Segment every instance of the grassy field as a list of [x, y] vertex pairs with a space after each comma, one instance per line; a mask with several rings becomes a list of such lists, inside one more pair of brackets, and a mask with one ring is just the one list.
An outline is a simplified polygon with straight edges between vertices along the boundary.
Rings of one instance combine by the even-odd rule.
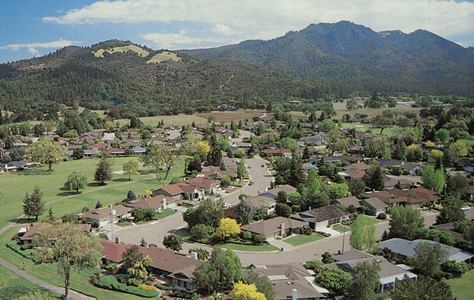
[[336, 118], [341, 119], [344, 114], [348, 114], [352, 117], [356, 114], [366, 114], [370, 118], [376, 116], [380, 114], [385, 110], [390, 110], [397, 113], [411, 112], [418, 113], [421, 108], [415, 108], [405, 105], [398, 105], [393, 108], [380, 108], [376, 109], [372, 108], [362, 108], [355, 110], [351, 111], [346, 109], [346, 101], [342, 102], [333, 103], [334, 109], [336, 113]]
[[0, 267], [0, 300], [15, 299], [26, 294], [39, 291], [44, 291], [50, 295], [59, 299], [59, 295], [52, 293], [47, 292], [38, 286], [35, 285], [23, 278], [13, 273], [6, 269]]
[[[179, 115], [155, 116], [149, 117], [141, 117], [140, 119], [145, 125], [149, 125], [155, 127], [157, 126], [159, 122], [163, 121], [165, 125], [175, 125], [179, 126], [192, 124], [193, 122], [198, 125], [207, 124], [207, 118], [204, 118], [197, 115], [184, 115], [183, 114]], [[122, 125], [129, 124], [129, 119], [120, 119], [116, 121]]]
[[206, 120], [210, 117], [217, 122], [228, 123], [229, 123], [233, 120], [236, 121], [248, 119], [252, 119], [253, 117], [257, 117], [261, 116], [264, 112], [263, 111], [255, 110], [238, 110], [236, 111], [220, 111], [200, 113], [196, 114], [200, 117], [205, 119]]
[[[0, 175], [0, 185], [1, 189], [0, 202], [1, 209], [0, 214], [0, 227], [22, 214], [22, 202], [26, 192], [31, 192], [36, 185], [43, 191], [43, 199], [46, 203], [45, 212], [51, 207], [55, 216], [59, 217], [67, 213], [79, 213], [83, 207], [94, 208], [98, 200], [104, 205], [111, 204], [119, 202], [126, 197], [128, 190], [134, 191], [137, 195], [142, 194], [147, 190], [159, 187], [163, 182], [157, 180], [149, 170], [141, 168], [141, 174], [132, 177], [132, 181], [128, 181], [126, 175], [114, 174], [112, 181], [103, 186], [97, 186], [92, 182], [98, 159], [83, 159], [81, 160], [73, 160], [53, 165], [54, 171], [50, 173], [43, 167], [30, 170], [25, 172], [9, 173]], [[68, 175], [75, 170], [88, 177], [89, 186], [79, 194], [63, 191], [63, 185]], [[169, 179], [184, 176], [185, 158], [181, 156], [169, 174]], [[136, 157], [112, 158], [114, 171], [121, 171], [123, 163], [133, 159], [138, 160]], [[159, 174], [162, 179], [164, 174]]]
[[272, 245], [267, 244], [255, 245], [250, 245], [231, 243], [227, 243], [225, 244], [219, 246], [219, 247], [227, 249], [236, 251], [251, 252], [264, 252], [275, 251], [279, 250], [278, 248]]
[[[58, 270], [56, 264], [36, 264], [31, 260], [27, 259], [5, 246], [6, 242], [17, 232], [18, 228], [13, 228], [0, 236], [0, 257], [18, 266], [18, 267], [42, 280], [58, 286], [63, 286], [63, 278], [58, 274]], [[96, 287], [89, 283], [89, 277], [96, 270], [91, 269], [78, 272], [75, 271], [71, 273], [72, 280], [71, 283], [71, 287], [75, 290], [88, 295], [92, 295], [98, 299], [105, 300], [125, 299], [130, 300], [142, 299], [144, 298], [132, 295], [103, 289]]]
[[325, 237], [318, 233], [313, 233], [310, 235], [296, 235], [282, 240], [285, 242], [293, 246], [297, 246], [311, 242], [324, 238], [322, 237]]
[[473, 299], [474, 291], [474, 269], [470, 271], [466, 273], [460, 278], [451, 279], [446, 281], [451, 287], [453, 293], [457, 300], [469, 300]]
[[[342, 123], [342, 128], [347, 128], [351, 129], [354, 128], [358, 131], [366, 132], [370, 130], [373, 133], [380, 133], [381, 129], [381, 128], [376, 127], [371, 124], [353, 123]], [[389, 137], [397, 135], [402, 129], [401, 127], [397, 126], [389, 126], [391, 127], [387, 127], [381, 132], [385, 135]], [[403, 128], [404, 131], [412, 130], [413, 128], [409, 127], [411, 128]]]

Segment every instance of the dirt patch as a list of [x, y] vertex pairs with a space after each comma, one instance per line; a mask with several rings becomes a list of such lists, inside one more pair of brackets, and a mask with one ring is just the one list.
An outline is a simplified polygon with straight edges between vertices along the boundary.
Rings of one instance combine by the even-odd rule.
[[127, 45], [129, 46], [115, 47], [107, 49], [99, 49], [95, 51], [92, 51], [92, 53], [95, 57], [100, 58], [104, 58], [105, 53], [109, 54], [120, 53], [133, 52], [142, 57], [147, 57], [149, 54], [149, 52], [135, 45]]
[[252, 119], [255, 117], [261, 117], [265, 112], [258, 110], [239, 110], [237, 111], [219, 111], [200, 113], [197, 114], [199, 117], [207, 119], [210, 117], [213, 118], [214, 121], [224, 123], [229, 123], [233, 120], [236, 121], [248, 119]]
[[167, 51], [164, 51], [155, 55], [149, 60], [148, 59], [147, 64], [155, 64], [160, 63], [166, 61], [181, 61], [181, 57], [180, 57], [175, 53]]

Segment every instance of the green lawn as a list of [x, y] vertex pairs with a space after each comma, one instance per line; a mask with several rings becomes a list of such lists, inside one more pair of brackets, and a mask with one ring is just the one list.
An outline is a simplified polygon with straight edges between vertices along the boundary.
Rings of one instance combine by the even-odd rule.
[[[35, 264], [32, 260], [24, 258], [24, 257], [12, 250], [6, 247], [6, 242], [17, 232], [18, 228], [12, 228], [2, 235], [0, 237], [0, 257], [16, 265], [25, 271], [33, 275], [42, 280], [58, 286], [63, 286], [63, 278], [58, 274], [58, 270], [56, 264]], [[120, 299], [135, 300], [144, 298], [128, 294], [103, 289], [96, 287], [89, 283], [89, 277], [95, 270], [90, 269], [82, 271], [79, 273], [75, 271], [71, 273], [72, 281], [71, 287], [76, 290], [82, 293], [96, 297], [98, 299], [111, 300]]]
[[340, 224], [336, 224], [332, 226], [332, 230], [333, 229], [341, 233], [348, 232], [352, 229], [351, 228], [347, 226]]
[[451, 287], [453, 293], [457, 300], [469, 300], [473, 299], [474, 291], [474, 269], [470, 271], [466, 273], [460, 278], [451, 279], [446, 281]]
[[[15, 274], [4, 268], [0, 267], [0, 300], [15, 299], [20, 296], [37, 291], [45, 291], [38, 286], [35, 285], [23, 278]], [[58, 297], [60, 296], [50, 292], [45, 292], [49, 294], [54, 297]]]
[[370, 223], [376, 224], [381, 222], [384, 220], [380, 220], [372, 216], [368, 216], [363, 214], [359, 214], [361, 215], [358, 215], [358, 217], [360, 216], [362, 218], [368, 219]]
[[[359, 131], [365, 132], [369, 130], [374, 133], [380, 133], [381, 130], [382, 129], [371, 124], [359, 123], [342, 123], [342, 128], [347, 128], [351, 129], [353, 128]], [[384, 129], [382, 133], [387, 136], [390, 137], [398, 135], [402, 128], [398, 126], [389, 126]], [[403, 130], [407, 131], [412, 130], [412, 128], [404, 128]]]
[[404, 105], [398, 105], [393, 108], [376, 108], [378, 109], [370, 108], [362, 108], [355, 110], [351, 111], [347, 110], [346, 105], [346, 101], [342, 102], [337, 102], [333, 103], [334, 109], [336, 113], [336, 118], [341, 119], [344, 114], [348, 114], [352, 116], [356, 114], [366, 114], [370, 118], [376, 116], [380, 114], [385, 110], [390, 110], [397, 113], [411, 112], [418, 113], [421, 108], [415, 108]]
[[[143, 194], [147, 190], [159, 187], [163, 181], [158, 181], [150, 170], [141, 168], [141, 174], [132, 177], [132, 181], [128, 181], [126, 175], [114, 174], [112, 181], [103, 186], [98, 186], [93, 183], [94, 174], [98, 159], [83, 159], [62, 162], [53, 166], [53, 172], [47, 172], [46, 166], [22, 172], [10, 173], [0, 175], [0, 186], [2, 187], [0, 195], [0, 227], [2, 227], [12, 219], [22, 214], [22, 202], [26, 192], [31, 192], [35, 185], [42, 190], [45, 203], [45, 215], [50, 206], [57, 217], [61, 216], [67, 213], [79, 213], [83, 207], [94, 208], [98, 200], [104, 205], [111, 204], [119, 202], [126, 197], [127, 192], [131, 190], [137, 194]], [[67, 176], [73, 171], [79, 172], [86, 176], [90, 185], [79, 194], [71, 193], [62, 189]], [[184, 176], [185, 156], [179, 158], [169, 175], [168, 179]], [[133, 159], [138, 161], [137, 157], [112, 158], [114, 171], [121, 171], [123, 163]], [[164, 178], [164, 171], [159, 177]]]
[[279, 250], [278, 248], [274, 246], [269, 244], [253, 245], [249, 245], [232, 243], [226, 243], [224, 244], [219, 246], [219, 247], [231, 250], [247, 252], [264, 252], [275, 251]]
[[318, 240], [324, 237], [324, 236], [318, 233], [313, 233], [310, 235], [297, 235], [283, 239], [283, 241], [293, 246], [297, 246], [311, 242]]

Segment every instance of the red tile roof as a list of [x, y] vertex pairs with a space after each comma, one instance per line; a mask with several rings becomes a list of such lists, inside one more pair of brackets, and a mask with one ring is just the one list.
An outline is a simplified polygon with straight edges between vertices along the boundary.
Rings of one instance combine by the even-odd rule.
[[185, 181], [185, 183], [189, 184], [196, 187], [204, 188], [208, 188], [217, 187], [219, 183], [219, 181], [212, 179], [205, 178], [201, 177], [196, 177]]

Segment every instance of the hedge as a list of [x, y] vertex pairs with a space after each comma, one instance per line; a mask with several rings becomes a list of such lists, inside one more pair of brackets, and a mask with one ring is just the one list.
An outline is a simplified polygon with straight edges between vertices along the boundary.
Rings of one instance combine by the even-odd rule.
[[17, 241], [13, 240], [11, 240], [6, 243], [6, 245], [7, 247], [16, 252], [25, 258], [33, 260], [35, 262], [39, 262], [37, 257], [36, 257], [31, 249], [24, 249], [19, 245]]
[[151, 298], [156, 297], [160, 295], [159, 291], [153, 291], [145, 290], [135, 286], [131, 286], [121, 283], [112, 275], [107, 275], [93, 281], [93, 284], [99, 287], [103, 288], [127, 293], [143, 297]]

